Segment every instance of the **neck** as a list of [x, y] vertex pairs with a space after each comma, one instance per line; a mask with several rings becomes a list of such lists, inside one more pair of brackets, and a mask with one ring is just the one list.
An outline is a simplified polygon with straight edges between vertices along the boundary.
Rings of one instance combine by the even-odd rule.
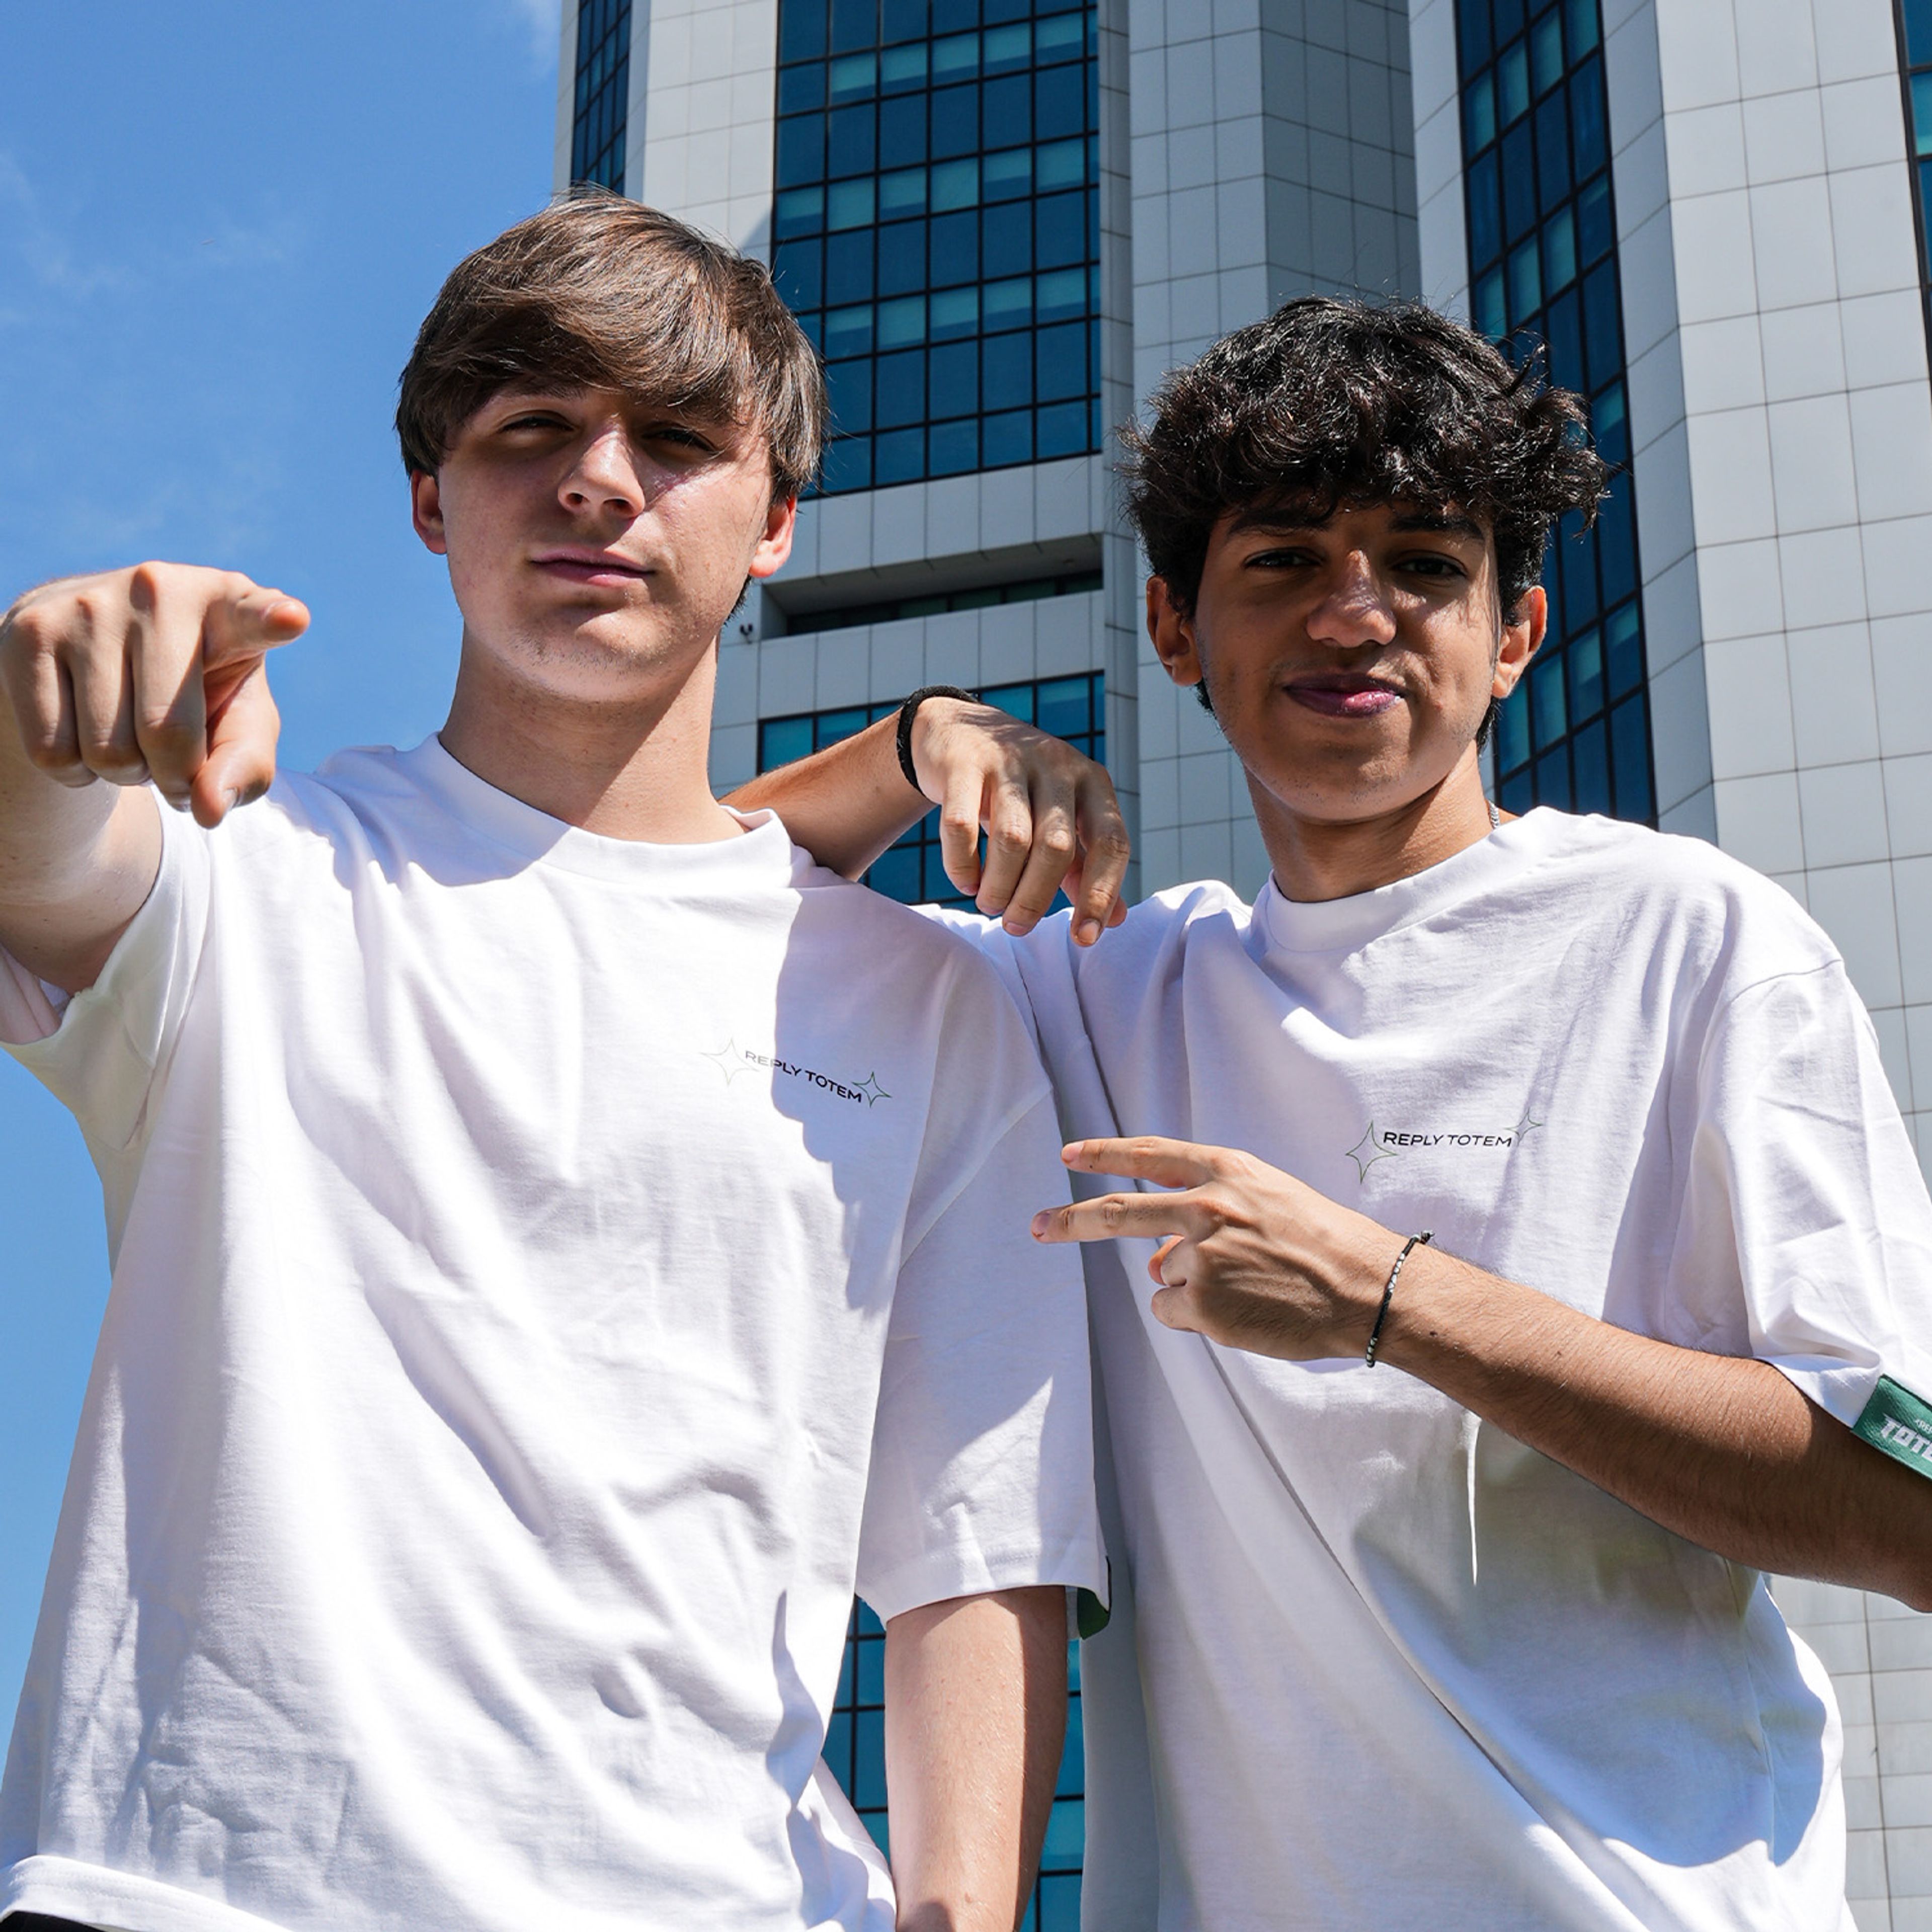
[[602, 836], [640, 842], [688, 844], [736, 836], [742, 828], [714, 798], [708, 780], [708, 742], [716, 671], [716, 650], [706, 651], [680, 684], [634, 700], [581, 699], [521, 679], [473, 645], [466, 632], [452, 710], [439, 738], [450, 755], [483, 781], [546, 814]]
[[1486, 837], [1492, 828], [1476, 748], [1472, 745], [1446, 778], [1417, 798], [1396, 808], [1352, 820], [1312, 819], [1297, 813], [1250, 777], [1250, 790], [1278, 890], [1291, 901], [1318, 902], [1353, 896], [1406, 878], [1437, 865]]

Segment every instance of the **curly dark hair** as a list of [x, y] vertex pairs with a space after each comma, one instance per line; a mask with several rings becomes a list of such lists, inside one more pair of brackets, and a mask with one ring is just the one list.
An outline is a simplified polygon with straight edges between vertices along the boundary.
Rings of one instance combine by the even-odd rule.
[[1151, 421], [1123, 428], [1126, 510], [1151, 564], [1180, 610], [1192, 613], [1214, 528], [1230, 509], [1286, 508], [1318, 524], [1340, 508], [1398, 500], [1430, 511], [1460, 510], [1492, 532], [1503, 610], [1511, 613], [1540, 576], [1551, 526], [1568, 512], [1593, 520], [1610, 470], [1588, 444], [1582, 400], [1546, 382], [1540, 356], [1517, 368], [1484, 337], [1417, 303], [1309, 297], [1288, 302], [1264, 320], [1234, 332], [1164, 380], [1154, 397]]

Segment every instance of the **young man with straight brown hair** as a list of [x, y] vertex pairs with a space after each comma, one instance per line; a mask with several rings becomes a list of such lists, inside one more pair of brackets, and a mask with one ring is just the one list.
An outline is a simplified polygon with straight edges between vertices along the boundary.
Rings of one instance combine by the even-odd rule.
[[824, 405], [813, 356], [761, 268], [652, 211], [605, 196], [562, 204], [511, 230], [452, 275], [404, 376], [399, 425], [416, 530], [447, 561], [463, 616], [461, 658], [448, 724], [406, 752], [353, 752], [310, 776], [274, 776], [267, 652], [304, 628], [303, 609], [231, 572], [147, 565], [42, 586], [0, 621], [0, 1039], [74, 1110], [101, 1172], [114, 1285], [1, 1789], [0, 1914], [146, 1932], [890, 1931], [894, 1888], [819, 1762], [855, 1585], [886, 1621], [886, 1741], [897, 1924], [922, 1932], [1010, 1932], [1030, 1885], [1064, 1724], [1066, 1596], [1101, 1586], [1078, 1269], [1030, 1241], [1016, 1204], [1058, 1170], [1052, 1099], [1018, 1015], [968, 946], [904, 910], [815, 868], [770, 816], [740, 816], [713, 800], [705, 779], [715, 644], [746, 581], [770, 574], [790, 549], [797, 490], [813, 472]]
[[[1605, 473], [1584, 439], [1581, 404], [1424, 308], [1306, 299], [1230, 337], [1168, 378], [1129, 438], [1128, 507], [1148, 557], [1148, 630], [1170, 676], [1200, 691], [1240, 762], [1273, 873], [1252, 908], [1214, 883], [1160, 892], [1090, 950], [1071, 914], [1034, 926], [1055, 881], [1011, 854], [1070, 842], [1070, 790], [1040, 788], [1013, 728], [940, 698], [915, 748], [926, 795], [986, 801], [1007, 855], [980, 901], [1007, 925], [956, 918], [1000, 963], [1039, 1033], [1086, 1198], [1036, 1217], [1040, 1239], [1086, 1244], [1118, 1611], [1083, 1660], [1090, 1932], [1428, 1927], [1433, 1932], [1816, 1932], [1848, 1928], [1840, 1728], [1827, 1675], [1781, 1622], [1762, 1573], [1829, 1579], [1932, 1609], [1932, 1210], [1864, 1012], [1833, 945], [1784, 892], [1701, 842], [1543, 808], [1506, 820], [1484, 798], [1480, 734], [1543, 640], [1544, 547], [1560, 514], [1594, 511]], [[925, 805], [907, 782], [886, 812], [894, 748], [875, 732], [752, 787], [827, 863], [862, 865]]]

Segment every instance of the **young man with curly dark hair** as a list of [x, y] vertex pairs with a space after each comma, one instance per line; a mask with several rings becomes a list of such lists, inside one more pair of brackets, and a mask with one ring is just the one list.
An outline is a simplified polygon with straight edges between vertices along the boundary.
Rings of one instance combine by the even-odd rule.
[[[1099, 1932], [1426, 1925], [1438, 1932], [1690, 1932], [1846, 1926], [1840, 1723], [1826, 1672], [1783, 1625], [1762, 1573], [1828, 1578], [1932, 1606], [1932, 1214], [1862, 1009], [1832, 944], [1783, 892], [1702, 842], [1543, 808], [1507, 820], [1484, 797], [1479, 739], [1543, 639], [1544, 548], [1560, 515], [1592, 514], [1604, 484], [1576, 402], [1426, 309], [1315, 299], [1292, 303], [1170, 376], [1128, 440], [1128, 506], [1148, 556], [1148, 629], [1169, 676], [1198, 688], [1240, 760], [1273, 874], [1252, 908], [1219, 884], [1162, 891], [1100, 942], [1084, 910], [1036, 924], [1046, 866], [1006, 868], [958, 926], [999, 961], [1043, 1044], [1084, 1198], [1035, 1218], [1038, 1239], [1086, 1244], [1117, 1611], [1085, 1654], [1089, 1925]], [[983, 798], [1006, 845], [1068, 848], [1067, 810], [971, 710], [938, 700], [915, 768], [932, 797]], [[822, 858], [856, 865], [924, 803], [836, 836], [835, 797], [891, 753], [860, 740], [763, 790]]]
[[[475, 253], [450, 276], [404, 373], [398, 425], [416, 531], [448, 566], [464, 632], [448, 722], [412, 751], [362, 750], [278, 778], [263, 658], [306, 624], [302, 606], [231, 572], [153, 564], [42, 586], [0, 620], [0, 1040], [74, 1109], [104, 1177], [114, 1281], [0, 1798], [0, 1918], [146, 1932], [1011, 1931], [1039, 1860], [1064, 1727], [1066, 1588], [1105, 1586], [1091, 1476], [1088, 1342], [1077, 1265], [1031, 1243], [1016, 1202], [1061, 1180], [1051, 1095], [1024, 1025], [987, 963], [935, 926], [811, 866], [776, 819], [722, 808], [705, 772], [717, 634], [746, 585], [783, 562], [824, 419], [816, 358], [759, 264], [652, 210], [603, 196], [551, 207]], [[884, 1618], [892, 1875], [820, 1762], [855, 1584]]]

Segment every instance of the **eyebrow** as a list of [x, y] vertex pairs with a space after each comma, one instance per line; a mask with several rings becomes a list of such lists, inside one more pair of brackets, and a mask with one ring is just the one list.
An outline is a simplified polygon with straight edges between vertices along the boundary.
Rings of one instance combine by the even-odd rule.
[[1397, 532], [1423, 532], [1466, 536], [1480, 542], [1488, 534], [1476, 520], [1460, 512], [1417, 511], [1399, 515], [1392, 520], [1391, 527]]
[[[1461, 536], [1480, 542], [1488, 535], [1480, 524], [1460, 512], [1415, 510], [1399, 514], [1391, 519], [1391, 529], [1400, 533], [1430, 533]], [[1253, 532], [1282, 536], [1318, 531], [1329, 527], [1334, 516], [1320, 518], [1300, 518], [1278, 509], [1257, 508], [1236, 513], [1229, 528], [1231, 534]]]

